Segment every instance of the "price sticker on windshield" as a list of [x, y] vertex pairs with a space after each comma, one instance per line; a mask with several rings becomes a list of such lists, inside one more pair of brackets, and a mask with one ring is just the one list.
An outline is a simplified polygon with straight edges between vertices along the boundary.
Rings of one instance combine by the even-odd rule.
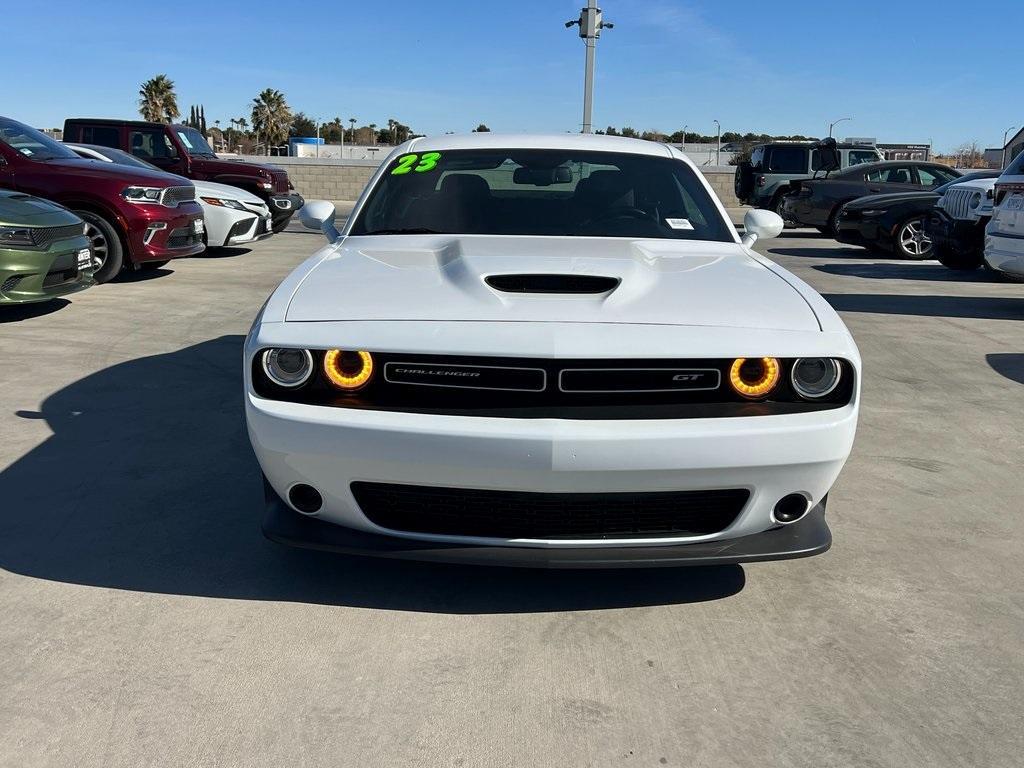
[[391, 175], [404, 175], [411, 172], [424, 173], [434, 170], [442, 156], [439, 152], [429, 152], [421, 155], [417, 154], [405, 155], [397, 159], [397, 165], [391, 170]]

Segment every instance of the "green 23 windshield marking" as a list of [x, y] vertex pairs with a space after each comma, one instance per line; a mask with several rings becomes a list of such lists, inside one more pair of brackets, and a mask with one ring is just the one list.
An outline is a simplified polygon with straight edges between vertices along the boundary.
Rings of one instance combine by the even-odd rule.
[[422, 155], [414, 154], [404, 155], [398, 159], [396, 167], [391, 171], [391, 175], [403, 175], [412, 172], [422, 173], [431, 171], [435, 169], [441, 157], [441, 153], [435, 152], [429, 152]]

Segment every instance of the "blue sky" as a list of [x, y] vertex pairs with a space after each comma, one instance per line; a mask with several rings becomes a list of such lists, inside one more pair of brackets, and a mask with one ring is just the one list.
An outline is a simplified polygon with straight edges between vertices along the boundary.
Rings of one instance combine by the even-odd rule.
[[[250, 99], [265, 86], [283, 90], [292, 108], [328, 120], [336, 116], [383, 124], [393, 117], [424, 133], [470, 130], [480, 122], [505, 132], [579, 130], [584, 44], [563, 22], [578, 15], [581, 0], [526, 0], [508, 3], [476, 0], [286, 3], [261, 0], [146, 4], [108, 0], [50, 0], [44, 6], [22, 2], [5, 8], [0, 113], [39, 126], [59, 126], [67, 116], [134, 117], [140, 81], [166, 72], [176, 83], [180, 107], [203, 102], [209, 121], [247, 115]], [[712, 134], [716, 117], [726, 130], [824, 134], [827, 120], [854, 116], [836, 135], [874, 136], [881, 141], [934, 142], [940, 151], [974, 139], [984, 146], [998, 146], [1006, 127], [1024, 124], [1017, 77], [999, 80], [999, 29], [1007, 30], [1014, 41], [1024, 27], [1024, 1], [998, 0], [975, 5], [977, 16], [950, 0], [772, 4], [750, 1], [604, 0], [605, 16], [617, 24], [598, 43], [595, 124], [673, 131], [684, 127]], [[802, 10], [763, 11], [774, 5]], [[1012, 40], [1003, 52], [1018, 50]]]

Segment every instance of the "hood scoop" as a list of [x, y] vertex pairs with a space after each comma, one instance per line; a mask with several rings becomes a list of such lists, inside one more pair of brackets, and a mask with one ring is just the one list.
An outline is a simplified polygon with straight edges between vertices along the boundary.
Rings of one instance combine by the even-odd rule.
[[498, 291], [510, 293], [556, 294], [588, 295], [609, 293], [619, 286], [621, 279], [616, 277], [579, 274], [505, 274], [487, 276], [484, 281], [492, 288]]

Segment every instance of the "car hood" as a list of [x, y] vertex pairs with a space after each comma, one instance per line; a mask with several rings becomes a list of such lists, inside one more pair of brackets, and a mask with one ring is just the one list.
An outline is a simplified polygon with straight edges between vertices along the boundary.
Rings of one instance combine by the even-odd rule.
[[184, 177], [158, 170], [99, 161], [82, 158], [61, 158], [44, 161], [48, 169], [57, 169], [61, 172], [80, 177], [93, 177], [114, 178], [122, 180], [125, 184], [160, 187], [177, 186], [189, 186], [193, 183]]
[[[309, 270], [292, 295], [284, 319], [293, 322], [392, 320], [403, 321], [480, 321], [588, 323], [622, 323], [799, 330], [820, 330], [818, 320], [801, 294], [782, 277], [745, 253], [740, 244], [673, 240], [634, 240], [609, 238], [523, 237], [429, 235], [351, 237], [329, 249], [327, 256]], [[522, 293], [495, 289], [484, 279], [502, 275], [514, 283], [531, 275], [549, 275], [560, 290], [578, 288], [571, 277], [599, 276], [612, 286], [593, 293]]]
[[193, 180], [192, 182], [196, 189], [196, 193], [197, 197], [205, 196], [236, 200], [254, 205], [264, 205], [263, 201], [258, 197], [238, 187], [213, 182], [197, 180]]
[[937, 200], [939, 196], [933, 192], [918, 191], [914, 192], [895, 193], [871, 195], [858, 198], [845, 206], [849, 209], [862, 209], [881, 208], [900, 203], [918, 201], [924, 202]]
[[80, 221], [76, 215], [62, 206], [37, 197], [15, 192], [0, 191], [0, 225], [41, 227], [69, 225]]

